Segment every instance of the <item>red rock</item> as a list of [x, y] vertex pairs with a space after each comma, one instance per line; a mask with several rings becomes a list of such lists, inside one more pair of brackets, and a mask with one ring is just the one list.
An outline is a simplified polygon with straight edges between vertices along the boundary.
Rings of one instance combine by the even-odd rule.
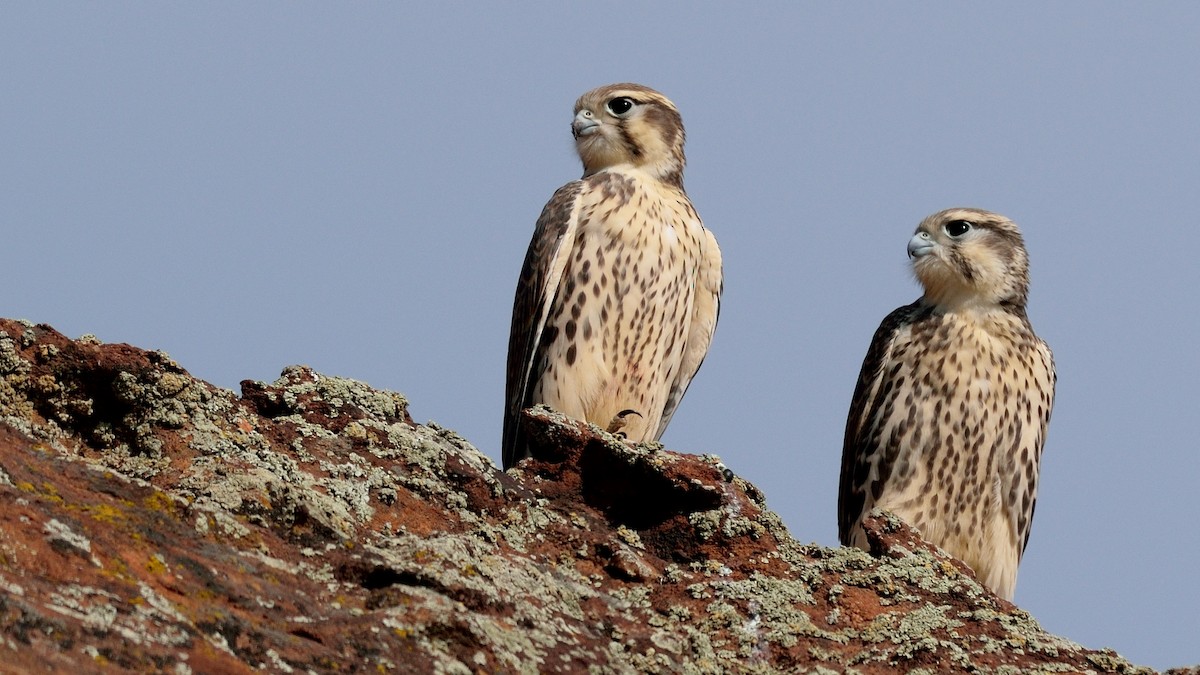
[[0, 660], [4, 672], [570, 672], [781, 672], [824, 668], [873, 674], [925, 668], [929, 672], [995, 672], [1001, 668], [1143, 673], [1110, 651], [1092, 651], [1043, 632], [1029, 615], [983, 590], [967, 568], [885, 513], [867, 523], [873, 553], [799, 545], [757, 491], [712, 458], [675, 453], [654, 445], [632, 447], [598, 429], [538, 408], [525, 416], [536, 456], [506, 474], [452, 431], [412, 423], [403, 396], [292, 366], [274, 384], [244, 382], [241, 396], [196, 380], [162, 353], [67, 338], [47, 327], [0, 320]]

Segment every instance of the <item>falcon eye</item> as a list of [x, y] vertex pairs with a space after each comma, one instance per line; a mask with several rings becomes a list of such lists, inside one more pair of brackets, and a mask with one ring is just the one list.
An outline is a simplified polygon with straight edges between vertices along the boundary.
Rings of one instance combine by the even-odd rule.
[[945, 232], [950, 236], [956, 238], [963, 235], [972, 229], [974, 223], [964, 220], [956, 220], [950, 222], [945, 225]]
[[633, 107], [635, 102], [630, 97], [618, 97], [607, 102], [606, 107], [610, 113], [616, 116], [620, 116], [629, 112]]

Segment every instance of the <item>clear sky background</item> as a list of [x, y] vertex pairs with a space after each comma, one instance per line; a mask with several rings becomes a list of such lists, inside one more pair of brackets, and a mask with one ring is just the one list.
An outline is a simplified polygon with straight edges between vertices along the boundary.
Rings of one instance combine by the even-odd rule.
[[573, 102], [585, 89], [630, 80], [660, 89], [680, 107], [689, 134], [686, 189], [725, 253], [726, 288], [714, 346], [663, 440], [672, 450], [718, 453], [730, 468], [759, 486], [799, 540], [836, 544], [835, 508], [843, 426], [859, 365], [879, 320], [920, 293], [907, 267], [906, 242], [921, 217], [951, 205], [977, 206], [1007, 214], [1023, 228], [1032, 260], [1031, 320], [1055, 351], [1060, 387], [1045, 452], [1037, 513], [1015, 600], [1051, 631], [1157, 668], [1200, 662], [1200, 465], [1197, 330], [1200, 325], [1200, 3], [853, 4], [607, 3], [429, 3], [7, 3], [0, 21], [0, 210], [4, 250], [0, 315], [48, 323], [65, 333], [165, 350], [196, 376], [235, 390], [242, 379], [273, 380], [285, 365], [298, 363], [407, 394], [414, 417], [455, 428], [498, 463], [505, 353], [513, 290], [535, 219], [555, 188], [581, 174], [569, 131]]

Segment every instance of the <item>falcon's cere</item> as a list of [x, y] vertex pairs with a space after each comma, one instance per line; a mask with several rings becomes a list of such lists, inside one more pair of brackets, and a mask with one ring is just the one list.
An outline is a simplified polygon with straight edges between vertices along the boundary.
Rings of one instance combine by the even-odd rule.
[[508, 353], [502, 453], [505, 469], [529, 454], [518, 417], [521, 410], [541, 402], [568, 415], [624, 434], [632, 442], [659, 439], [707, 352], [716, 325], [722, 281], [721, 255], [713, 235], [705, 228], [683, 189], [685, 132], [676, 106], [660, 93], [638, 84], [613, 84], [586, 92], [576, 103], [572, 131], [584, 171], [583, 178], [561, 187], [546, 205], [536, 226], [517, 286]]
[[861, 521], [873, 508], [886, 508], [920, 530], [924, 537], [969, 565], [983, 583], [1008, 600], [1014, 596], [1019, 561], [1028, 540], [1036, 499], [1040, 459], [1053, 403], [1056, 378], [1050, 347], [1035, 335], [1026, 313], [1028, 290], [1028, 258], [1018, 226], [1004, 216], [976, 209], [956, 208], [937, 213], [924, 219], [907, 245], [914, 272], [924, 289], [922, 298], [887, 315], [872, 340], [855, 389], [845, 433], [838, 505], [839, 535], [843, 544], [867, 548]]

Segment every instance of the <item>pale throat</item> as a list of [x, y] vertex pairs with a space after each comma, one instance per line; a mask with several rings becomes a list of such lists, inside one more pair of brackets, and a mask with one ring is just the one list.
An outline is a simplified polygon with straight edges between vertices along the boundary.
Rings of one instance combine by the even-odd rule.
[[964, 284], [956, 280], [919, 278], [924, 289], [924, 299], [940, 313], [947, 314], [952, 313], [984, 318], [993, 313], [1003, 311], [999, 301], [975, 287]]

